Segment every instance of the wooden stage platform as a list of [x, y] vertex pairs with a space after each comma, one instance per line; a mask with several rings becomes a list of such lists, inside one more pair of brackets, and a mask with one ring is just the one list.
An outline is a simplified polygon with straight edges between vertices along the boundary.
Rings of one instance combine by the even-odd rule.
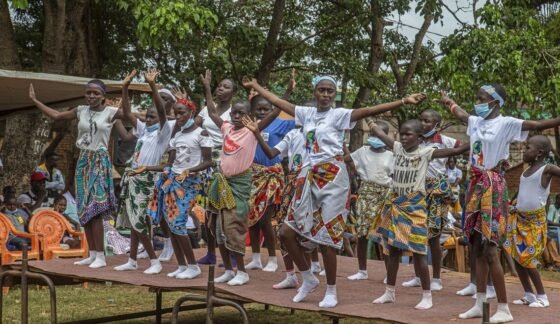
[[[323, 296], [326, 285], [324, 277], [320, 277], [321, 283], [320, 288], [310, 295], [306, 301], [301, 303], [293, 303], [292, 298], [296, 293], [296, 289], [273, 290], [272, 285], [284, 279], [284, 272], [269, 273], [258, 270], [248, 270], [251, 279], [248, 285], [237, 287], [232, 287], [226, 284], [215, 284], [216, 294], [238, 300], [271, 305], [293, 309], [316, 312], [332, 317], [366, 319], [403, 323], [480, 323], [482, 319], [464, 320], [458, 319], [458, 314], [469, 309], [475, 301], [470, 297], [457, 296], [455, 292], [467, 284], [468, 274], [452, 272], [442, 273], [444, 287], [443, 291], [433, 293], [434, 308], [424, 311], [415, 310], [414, 306], [421, 298], [421, 288], [404, 288], [399, 285], [404, 281], [411, 278], [413, 274], [412, 265], [401, 265], [397, 283], [397, 300], [396, 304], [375, 305], [370, 302], [384, 292], [384, 286], [382, 282], [385, 274], [383, 263], [378, 261], [368, 261], [369, 280], [361, 281], [350, 281], [345, 278], [357, 270], [357, 258], [339, 257], [337, 286], [339, 303], [337, 307], [332, 309], [322, 309], [317, 306]], [[62, 259], [47, 261], [29, 261], [29, 270], [49, 276], [55, 282], [67, 281], [111, 282], [169, 290], [178, 290], [204, 294], [207, 288], [208, 267], [203, 267], [203, 276], [192, 280], [184, 280], [169, 278], [165, 274], [177, 268], [174, 262], [164, 263], [164, 271], [158, 275], [145, 275], [141, 272], [150, 265], [148, 260], [139, 260], [139, 271], [129, 272], [116, 272], [112, 268], [127, 261], [127, 256], [107, 257], [108, 267], [94, 270], [87, 267], [73, 265], [74, 259]], [[516, 278], [507, 278], [508, 301], [516, 323], [558, 323], [558, 310], [560, 306], [560, 284], [545, 281], [548, 296], [552, 306], [545, 309], [531, 308], [519, 305], [513, 305], [511, 301], [520, 297], [523, 291]], [[496, 299], [490, 301], [490, 314], [494, 314], [496, 307]], [[216, 277], [223, 273], [223, 269], [216, 268]], [[203, 250], [196, 250], [197, 258]]]

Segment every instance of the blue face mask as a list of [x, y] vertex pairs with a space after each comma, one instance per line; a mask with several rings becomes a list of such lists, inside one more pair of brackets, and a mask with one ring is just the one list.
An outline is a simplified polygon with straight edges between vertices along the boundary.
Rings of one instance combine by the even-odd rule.
[[370, 136], [367, 141], [370, 146], [375, 149], [382, 148], [386, 146], [384, 142], [380, 139], [379, 138], [374, 136]]
[[488, 117], [492, 111], [492, 109], [489, 104], [490, 103], [484, 103], [476, 105], [475, 106], [475, 112], [477, 116], [484, 118]]
[[423, 137], [428, 138], [435, 134], [436, 132], [436, 128], [433, 128], [433, 129], [423, 134]]
[[160, 128], [160, 124], [158, 123], [156, 123], [150, 126], [146, 126], [146, 131], [149, 133], [153, 133], [151, 132], [158, 131]]
[[181, 130], [187, 129], [191, 127], [194, 123], [194, 119], [192, 118], [191, 118], [185, 123], [186, 124], [182, 126]]

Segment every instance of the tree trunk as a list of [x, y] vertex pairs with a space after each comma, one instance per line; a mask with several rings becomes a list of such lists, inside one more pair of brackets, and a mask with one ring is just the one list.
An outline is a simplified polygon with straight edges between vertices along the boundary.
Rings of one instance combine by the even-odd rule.
[[259, 68], [256, 74], [256, 78], [259, 83], [263, 85], [267, 84], [269, 80], [271, 72], [279, 56], [278, 40], [281, 29], [285, 11], [285, 0], [275, 0], [271, 22], [261, 60]]
[[66, 36], [66, 26], [67, 22], [66, 17], [66, 0], [43, 0], [44, 22], [44, 29], [42, 51], [42, 72], [64, 74], [66, 71], [66, 55], [67, 51], [65, 34]]
[[[368, 64], [366, 69], [369, 74], [376, 74], [378, 71], [383, 61], [384, 52], [383, 45], [384, 18], [376, 0], [372, 0], [371, 3], [371, 9], [372, 17], [370, 39], [370, 45], [368, 59]], [[363, 123], [358, 123], [355, 128], [351, 131], [350, 144], [350, 150], [353, 151], [359, 148], [363, 143], [363, 133], [361, 125]], [[371, 89], [368, 85], [361, 85], [352, 106], [354, 108], [361, 108], [370, 97]]]
[[14, 32], [9, 10], [9, 6], [6, 0], [0, 0], [0, 30], [3, 32], [0, 32], [0, 68], [5, 69], [15, 70], [22, 69], [17, 51], [17, 46], [15, 42]]

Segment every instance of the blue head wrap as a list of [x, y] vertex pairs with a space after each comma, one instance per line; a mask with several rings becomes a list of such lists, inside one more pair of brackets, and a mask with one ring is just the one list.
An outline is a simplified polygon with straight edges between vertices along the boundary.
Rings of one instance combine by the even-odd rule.
[[336, 86], [336, 81], [333, 77], [329, 76], [315, 76], [312, 81], [313, 86], [316, 87], [319, 82], [325, 80], [327, 80], [331, 82]]
[[491, 96], [491, 97], [499, 102], [499, 106], [501, 107], [504, 105], [505, 101], [498, 93], [494, 87], [490, 85], [485, 85], [480, 88]]

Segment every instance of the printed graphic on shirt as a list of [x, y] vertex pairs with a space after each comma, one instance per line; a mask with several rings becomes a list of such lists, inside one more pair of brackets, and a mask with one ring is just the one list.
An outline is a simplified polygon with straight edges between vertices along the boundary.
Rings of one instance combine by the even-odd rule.
[[316, 136], [316, 128], [312, 130], [308, 131], [306, 135], [306, 148], [307, 152], [320, 153], [320, 149]]
[[479, 140], [472, 144], [472, 153], [471, 164], [477, 165], [481, 166], [484, 165], [484, 157], [482, 147], [482, 142]]
[[294, 154], [292, 161], [293, 170], [296, 170], [302, 165], [303, 161], [302, 155], [298, 153]]
[[418, 181], [420, 175], [420, 169], [421, 157], [409, 157], [402, 155], [395, 155], [395, 166], [393, 178], [394, 190], [398, 195], [406, 195], [414, 191], [415, 185]]
[[269, 133], [267, 132], [263, 132], [265, 131], [261, 132], [261, 135], [264, 140], [264, 141], [268, 142], [269, 140]]
[[142, 140], [138, 140], [136, 145], [135, 148], [132, 160], [133, 162], [138, 163], [140, 155], [140, 151], [141, 151], [143, 145], [143, 141]]
[[226, 135], [224, 139], [223, 147], [223, 151], [225, 155], [234, 155], [239, 152], [242, 148], [236, 143], [227, 135]]

